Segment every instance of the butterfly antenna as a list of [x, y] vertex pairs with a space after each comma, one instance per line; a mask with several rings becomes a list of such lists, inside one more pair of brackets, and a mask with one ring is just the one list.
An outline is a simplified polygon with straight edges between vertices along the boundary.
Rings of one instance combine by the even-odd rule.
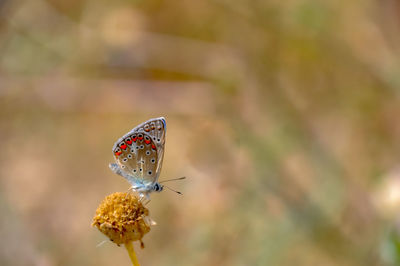
[[162, 186], [164, 186], [170, 190], [178, 194], [183, 195], [180, 191], [175, 190], [165, 185]]
[[184, 176], [183, 177], [177, 178], [172, 179], [164, 180], [158, 183], [163, 183], [171, 181], [182, 180], [187, 178]]

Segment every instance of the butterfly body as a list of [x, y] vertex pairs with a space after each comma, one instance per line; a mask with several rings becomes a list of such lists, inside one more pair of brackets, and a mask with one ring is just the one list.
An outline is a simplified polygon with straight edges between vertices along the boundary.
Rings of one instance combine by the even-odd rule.
[[132, 190], [136, 191], [143, 197], [149, 198], [150, 193], [154, 191], [159, 192], [163, 190], [163, 186], [158, 183], [158, 180], [161, 169], [163, 159], [165, 143], [166, 123], [164, 117], [149, 120], [139, 125], [117, 140], [112, 149], [114, 154], [115, 162], [109, 165], [111, 170], [115, 173], [125, 178], [132, 186]]

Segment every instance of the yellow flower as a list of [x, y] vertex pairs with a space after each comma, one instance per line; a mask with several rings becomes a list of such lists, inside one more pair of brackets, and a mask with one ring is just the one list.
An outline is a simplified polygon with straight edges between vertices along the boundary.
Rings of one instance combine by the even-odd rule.
[[112, 241], [118, 245], [123, 244], [127, 244], [137, 240], [140, 241], [142, 248], [144, 247], [142, 240], [143, 236], [150, 231], [150, 218], [148, 217], [149, 213], [148, 209], [144, 207], [137, 197], [128, 193], [117, 192], [110, 195], [105, 198], [96, 211], [96, 215], [94, 216], [92, 226], [96, 227]]

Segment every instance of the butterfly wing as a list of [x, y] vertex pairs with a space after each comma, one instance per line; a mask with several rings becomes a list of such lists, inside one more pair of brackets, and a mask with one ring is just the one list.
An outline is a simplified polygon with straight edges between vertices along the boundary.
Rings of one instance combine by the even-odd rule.
[[165, 118], [158, 118], [156, 119], [152, 119], [136, 127], [117, 141], [114, 145], [113, 150], [114, 158], [122, 173], [119, 173], [125, 178], [134, 186], [149, 186], [158, 180], [162, 164], [165, 140]]
[[[149, 135], [151, 139], [155, 144], [157, 149], [158, 155], [158, 160], [157, 164], [158, 164], [157, 172], [160, 173], [163, 160], [165, 144], [166, 128], [166, 122], [164, 117], [161, 117], [157, 118], [151, 119], [139, 125], [132, 130], [135, 132], [143, 132]], [[158, 175], [157, 177], [155, 181], [159, 180], [158, 179]]]
[[164, 117], [161, 117], [157, 118], [151, 119], [139, 125], [132, 130], [132, 131], [137, 132], [144, 132], [148, 134], [156, 144], [157, 146], [164, 147], [165, 143], [166, 123], [165, 119]]

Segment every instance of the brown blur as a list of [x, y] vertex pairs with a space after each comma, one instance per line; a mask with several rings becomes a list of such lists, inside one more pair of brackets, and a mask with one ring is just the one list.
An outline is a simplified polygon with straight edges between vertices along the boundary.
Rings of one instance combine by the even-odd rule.
[[134, 0], [130, 1], [76, 0], [1, 0], [0, 9], [0, 265], [77, 265], [131, 265], [126, 251], [110, 242], [97, 246], [105, 237], [91, 226], [95, 210], [105, 196], [117, 191], [126, 192], [130, 185], [108, 169], [108, 163], [113, 162], [111, 148], [117, 139], [136, 125], [154, 117], [165, 116], [167, 121], [166, 151], [160, 179], [188, 176], [186, 180], [167, 184], [185, 194], [181, 196], [166, 189], [160, 194], [154, 193], [148, 207], [157, 225], [144, 237], [145, 249], [135, 246], [141, 265], [189, 265], [351, 266], [400, 265], [400, 2], [393, 0], [319, 1], [315, 0], [261, 1], [226, 0], [190, 1]]

